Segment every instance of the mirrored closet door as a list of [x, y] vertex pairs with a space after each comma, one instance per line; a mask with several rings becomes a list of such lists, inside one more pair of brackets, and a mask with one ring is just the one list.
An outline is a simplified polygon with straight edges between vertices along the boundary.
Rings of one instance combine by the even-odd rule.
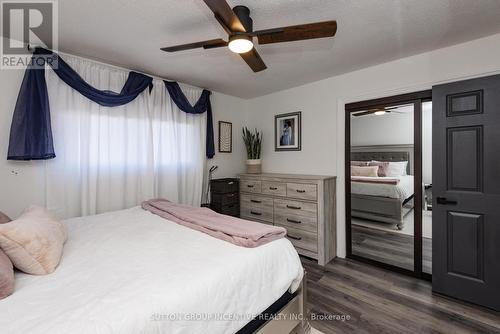
[[[431, 274], [431, 248], [432, 200], [432, 177], [431, 173], [432, 159], [432, 150], [430, 133], [432, 126], [428, 117], [432, 117], [432, 106], [430, 101], [430, 91], [411, 94], [350, 104], [346, 106], [346, 179], [351, 181], [346, 184], [347, 233], [348, 257], [357, 259], [418, 276], [422, 276], [422, 271]], [[422, 217], [430, 217], [424, 225]]]

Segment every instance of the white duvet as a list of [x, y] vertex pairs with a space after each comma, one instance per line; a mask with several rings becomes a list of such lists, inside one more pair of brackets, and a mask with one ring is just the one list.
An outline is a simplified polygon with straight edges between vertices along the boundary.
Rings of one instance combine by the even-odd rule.
[[51, 333], [168, 333], [234, 333], [251, 320], [251, 316], [262, 312], [288, 290], [296, 291], [304, 274], [298, 255], [288, 239], [281, 239], [254, 249], [239, 247], [165, 220], [137, 207], [131, 209], [94, 216], [71, 219], [65, 222], [68, 229], [68, 240], [65, 246], [62, 262], [54, 273], [44, 276], [38, 276], [16, 273], [16, 292], [0, 302], [0, 332], [4, 334]]
[[[399, 199], [403, 202], [405, 200], [414, 194], [414, 179], [412, 175], [407, 175], [403, 176], [398, 177], [400, 181], [397, 185], [391, 184], [370, 183], [360, 182], [351, 182], [351, 193], [354, 194], [384, 197]], [[360, 179], [365, 178], [369, 180], [374, 178], [370, 177], [356, 177]], [[384, 177], [379, 177], [376, 179], [384, 179]], [[392, 179], [395, 177], [390, 177], [387, 179]]]

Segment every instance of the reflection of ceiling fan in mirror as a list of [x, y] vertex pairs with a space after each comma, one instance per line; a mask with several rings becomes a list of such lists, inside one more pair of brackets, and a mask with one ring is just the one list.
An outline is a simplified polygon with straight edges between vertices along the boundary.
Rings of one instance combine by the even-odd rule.
[[400, 106], [395, 106], [393, 107], [387, 107], [370, 109], [368, 110], [355, 113], [351, 115], [357, 117], [362, 116], [369, 115], [373, 114], [379, 116], [379, 115], [383, 115], [389, 113], [394, 113], [401, 114], [404, 112], [400, 112], [396, 110], [402, 107]]

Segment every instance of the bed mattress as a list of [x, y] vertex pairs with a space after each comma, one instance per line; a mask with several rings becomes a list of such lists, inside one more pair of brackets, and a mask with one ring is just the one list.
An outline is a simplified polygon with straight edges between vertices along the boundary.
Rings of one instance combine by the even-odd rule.
[[295, 292], [303, 278], [303, 270], [297, 253], [289, 241], [283, 238], [256, 248], [242, 248], [168, 221], [136, 207], [131, 209], [87, 217], [76, 218], [65, 221], [68, 231], [68, 238], [61, 263], [54, 273], [44, 276], [38, 276], [16, 273], [16, 291], [12, 296], [0, 301], [0, 327], [2, 333], [180, 333], [235, 333], [251, 321], [254, 316], [264, 311], [286, 292]]
[[[351, 182], [351, 194], [374, 196], [391, 198], [398, 199], [402, 201], [406, 200], [414, 194], [414, 179], [412, 175], [406, 175], [398, 177], [400, 181], [397, 185], [391, 184], [378, 183], [360, 182]], [[357, 177], [360, 179], [365, 179], [369, 180], [374, 178], [368, 177]], [[379, 177], [376, 179], [384, 179], [384, 177]], [[389, 177], [391, 178], [386, 179], [393, 179], [393, 177]]]

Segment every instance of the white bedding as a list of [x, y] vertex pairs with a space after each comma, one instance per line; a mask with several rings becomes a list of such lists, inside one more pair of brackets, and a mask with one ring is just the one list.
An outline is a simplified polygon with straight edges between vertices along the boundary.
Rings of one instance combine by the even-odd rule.
[[[406, 175], [398, 177], [400, 181], [397, 185], [391, 184], [370, 183], [358, 182], [351, 182], [351, 193], [354, 194], [384, 197], [399, 199], [403, 201], [407, 199], [414, 194], [414, 180], [412, 175]], [[370, 177], [356, 177], [362, 179], [373, 179]], [[386, 177], [379, 177], [376, 179], [383, 179]], [[389, 177], [386, 179], [394, 179], [394, 177]]]
[[[34, 276], [16, 272], [16, 291], [12, 296], [0, 301], [0, 332], [12, 334], [39, 333], [169, 333], [234, 333], [251, 320], [248, 316], [262, 312], [288, 290], [296, 291], [303, 276], [303, 271], [298, 254], [287, 239], [281, 239], [254, 249], [239, 247], [168, 221], [136, 207], [131, 209], [94, 216], [71, 219], [66, 221], [69, 236], [64, 251], [62, 262], [54, 273], [44, 276]], [[227, 318], [217, 321], [206, 318], [218, 314], [240, 318], [235, 320]], [[206, 317], [199, 321], [192, 321], [187, 317], [200, 316]]]

